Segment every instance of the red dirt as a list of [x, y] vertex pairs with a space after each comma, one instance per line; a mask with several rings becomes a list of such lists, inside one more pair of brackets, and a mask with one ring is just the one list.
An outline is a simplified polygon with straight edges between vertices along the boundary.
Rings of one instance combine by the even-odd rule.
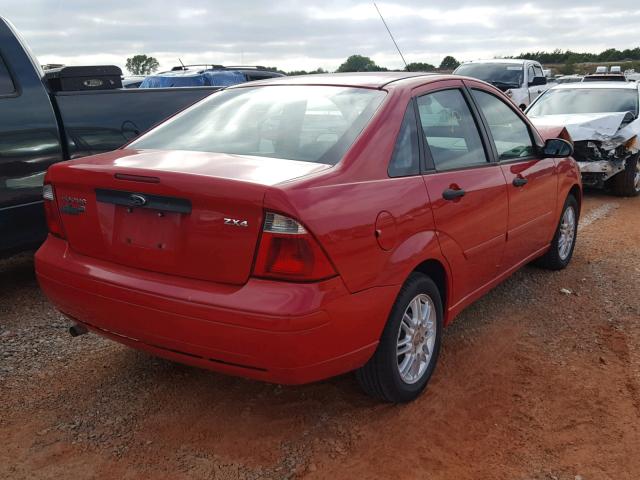
[[426, 393], [414, 403], [398, 406], [379, 404], [362, 395], [352, 375], [302, 387], [283, 387], [219, 375], [159, 360], [91, 335], [72, 339], [66, 332], [67, 322], [49, 306], [36, 286], [30, 257], [25, 255], [0, 262], [0, 435], [0, 478], [201, 479], [271, 478], [340, 479], [394, 478], [399, 479], [639, 479], [640, 471], [640, 199], [619, 199], [589, 192], [585, 202], [585, 212], [596, 212], [595, 220], [581, 230], [573, 263], [566, 271], [551, 273], [528, 266], [462, 314], [445, 333], [442, 357]]

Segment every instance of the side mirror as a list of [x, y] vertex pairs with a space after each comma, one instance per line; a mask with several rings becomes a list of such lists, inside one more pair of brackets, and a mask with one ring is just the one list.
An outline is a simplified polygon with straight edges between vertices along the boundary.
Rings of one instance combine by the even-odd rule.
[[547, 81], [546, 77], [534, 77], [529, 83], [529, 87], [545, 85], [547, 84]]
[[545, 158], [562, 158], [567, 157], [573, 155], [573, 145], [569, 142], [565, 140], [559, 138], [555, 138], [546, 140], [544, 148], [542, 149], [542, 153]]

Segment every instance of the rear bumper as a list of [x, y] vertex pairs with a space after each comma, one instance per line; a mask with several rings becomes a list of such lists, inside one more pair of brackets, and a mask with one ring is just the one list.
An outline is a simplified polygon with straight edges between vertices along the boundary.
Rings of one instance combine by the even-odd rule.
[[286, 384], [308, 383], [349, 371], [362, 366], [372, 355], [399, 287], [383, 287], [350, 294], [339, 277], [310, 285], [251, 279], [243, 286], [223, 285], [134, 269], [76, 254], [68, 246], [66, 241], [50, 236], [36, 254], [36, 273], [42, 289], [57, 308], [92, 330], [125, 344], [173, 360], [226, 373]]

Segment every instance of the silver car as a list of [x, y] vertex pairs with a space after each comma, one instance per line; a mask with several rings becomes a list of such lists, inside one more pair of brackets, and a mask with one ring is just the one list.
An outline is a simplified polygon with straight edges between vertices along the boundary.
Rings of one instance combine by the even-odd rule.
[[640, 121], [638, 117], [640, 110], [640, 103], [637, 82], [587, 82], [562, 84], [553, 87], [542, 94], [531, 104], [526, 113], [537, 127], [562, 126], [566, 128], [574, 143], [574, 156], [580, 167], [584, 185], [608, 189], [619, 196], [635, 196], [640, 194]]

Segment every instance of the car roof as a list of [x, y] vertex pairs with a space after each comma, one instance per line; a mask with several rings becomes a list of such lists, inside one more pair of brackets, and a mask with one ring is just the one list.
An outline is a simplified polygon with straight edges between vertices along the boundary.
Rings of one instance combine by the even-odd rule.
[[312, 74], [296, 76], [287, 76], [263, 80], [259, 80], [234, 86], [229, 88], [243, 88], [262, 85], [314, 85], [347, 86], [369, 88], [382, 88], [394, 82], [409, 81], [414, 80], [409, 83], [427, 83], [424, 81], [434, 81], [439, 79], [450, 78], [460, 79], [462, 77], [449, 75], [444, 75], [422, 72], [405, 72], [362, 72], [344, 73]]
[[554, 86], [550, 89], [556, 90], [561, 89], [620, 89], [636, 90], [639, 88], [639, 84], [632, 82], [623, 82], [601, 81], [602, 82], [593, 81], [591, 82], [586, 82], [564, 83]]
[[525, 62], [533, 62], [540, 63], [534, 60], [524, 59], [504, 59], [499, 58], [495, 59], [482, 59], [466, 61], [461, 64], [480, 63], [492, 63], [497, 64], [495, 63], [512, 64], [517, 64], [519, 65]]

